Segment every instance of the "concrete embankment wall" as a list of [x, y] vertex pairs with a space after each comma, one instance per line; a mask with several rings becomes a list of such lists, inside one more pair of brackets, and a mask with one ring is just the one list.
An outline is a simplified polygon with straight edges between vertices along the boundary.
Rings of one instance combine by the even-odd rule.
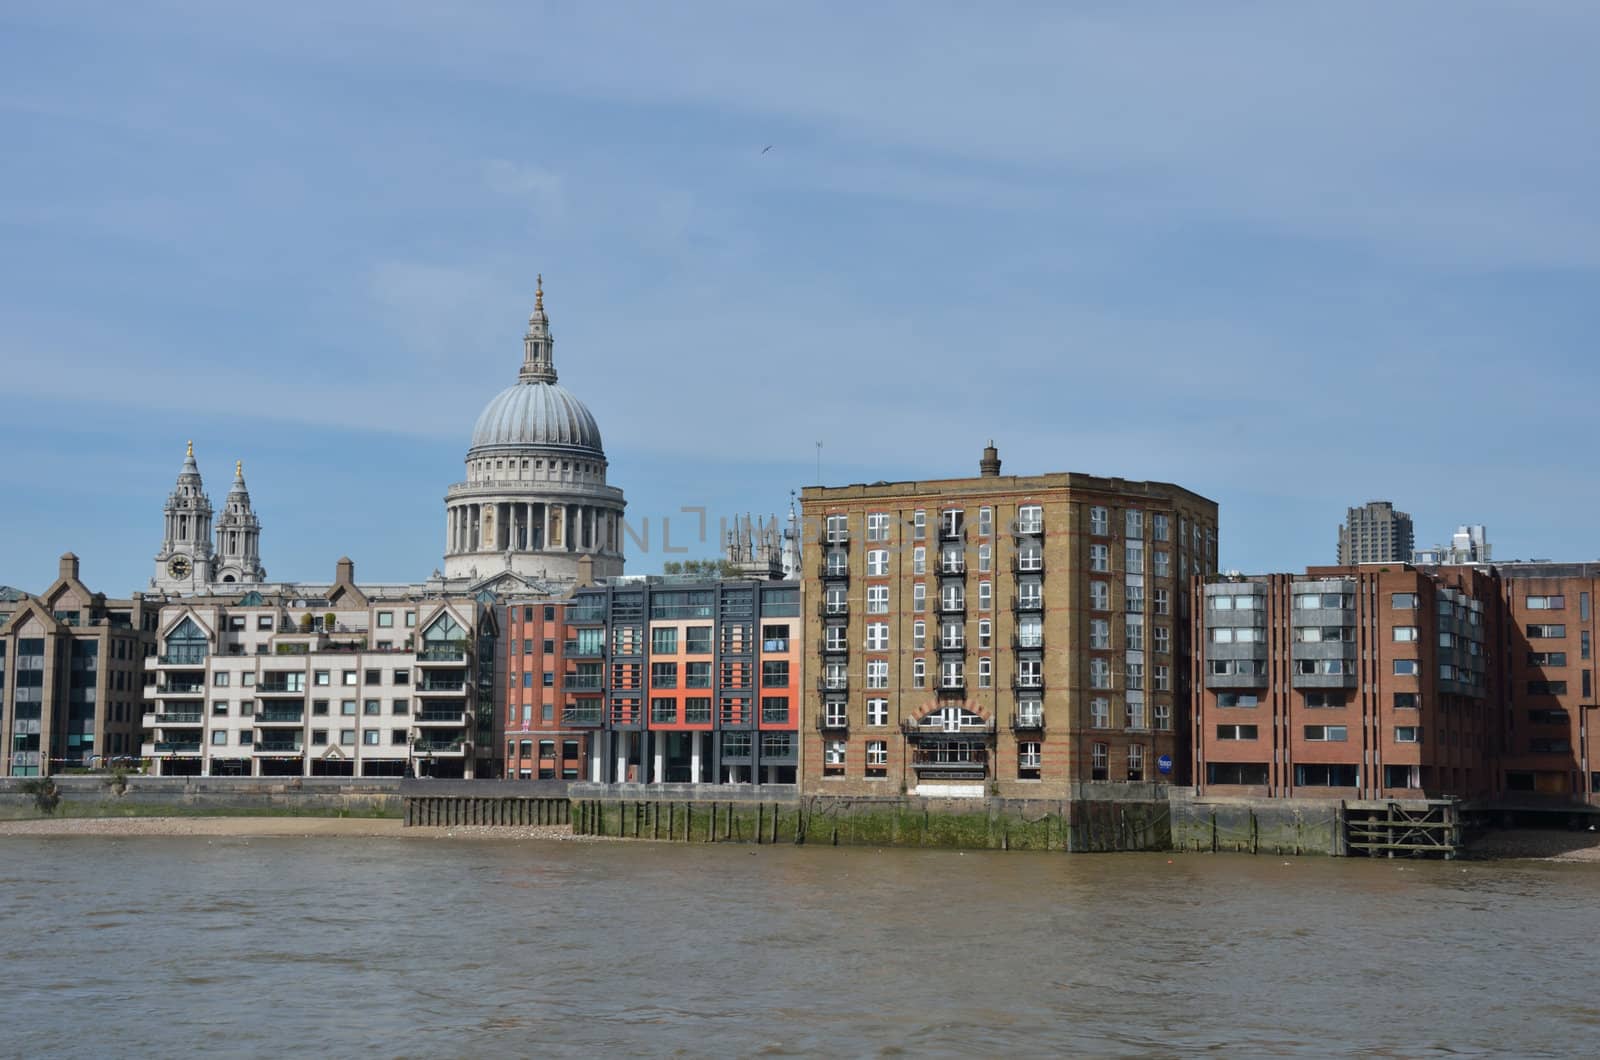
[[403, 819], [406, 827], [497, 826], [556, 826], [569, 824], [572, 804], [569, 799], [567, 781], [460, 781], [406, 780], [401, 783], [400, 794], [404, 804]]
[[[245, 815], [400, 817], [402, 810], [399, 779], [321, 778], [162, 778], [129, 776], [123, 785], [114, 785], [109, 777], [98, 775], [50, 777], [59, 796], [52, 815], [79, 817]], [[0, 778], [0, 819], [24, 819], [44, 816], [23, 778]]]
[[571, 826], [576, 834], [697, 842], [801, 843], [970, 849], [1075, 851], [1164, 850], [1170, 847], [1169, 809], [1166, 800], [1119, 801], [976, 799], [949, 800], [912, 797], [801, 797], [791, 788], [763, 787], [758, 791], [682, 785], [611, 787], [573, 785]]
[[1286, 855], [1293, 854], [1342, 855], [1346, 853], [1344, 823], [1339, 800], [1287, 799], [1200, 799], [1175, 792], [1170, 801], [1173, 850], [1196, 852], [1239, 852]]

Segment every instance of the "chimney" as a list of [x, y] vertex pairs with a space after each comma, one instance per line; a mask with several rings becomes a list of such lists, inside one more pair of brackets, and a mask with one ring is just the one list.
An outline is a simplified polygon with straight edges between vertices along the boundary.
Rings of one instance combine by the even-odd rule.
[[347, 555], [337, 560], [335, 581], [335, 585], [354, 585], [353, 562]]
[[593, 558], [588, 554], [582, 554], [578, 560], [577, 567], [576, 587], [588, 587], [594, 585]]
[[1001, 462], [996, 448], [992, 439], [984, 450], [979, 466], [981, 477], [996, 477], [1000, 474]]
[[59, 567], [59, 577], [64, 580], [69, 579], [76, 580], [79, 576], [79, 559], [74, 553], [68, 552], [60, 556]]

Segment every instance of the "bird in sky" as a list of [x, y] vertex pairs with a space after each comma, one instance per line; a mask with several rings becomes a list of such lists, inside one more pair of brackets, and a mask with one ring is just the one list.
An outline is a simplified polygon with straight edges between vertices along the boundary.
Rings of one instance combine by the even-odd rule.
[[760, 153], [763, 155], [771, 151], [773, 146], [769, 144], [764, 147]]

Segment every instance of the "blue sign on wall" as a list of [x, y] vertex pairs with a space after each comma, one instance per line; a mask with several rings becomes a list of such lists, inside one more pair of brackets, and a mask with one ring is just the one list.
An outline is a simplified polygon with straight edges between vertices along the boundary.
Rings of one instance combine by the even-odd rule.
[[1163, 774], [1171, 774], [1173, 763], [1170, 755], [1163, 754], [1158, 757], [1157, 764], [1159, 772]]

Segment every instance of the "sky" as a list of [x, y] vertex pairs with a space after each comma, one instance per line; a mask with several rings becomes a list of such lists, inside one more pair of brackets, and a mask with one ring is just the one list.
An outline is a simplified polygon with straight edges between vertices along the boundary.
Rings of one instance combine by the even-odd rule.
[[[694, 540], [692, 514], [780, 513], [803, 484], [969, 475], [992, 437], [1010, 473], [1073, 471], [1175, 482], [1219, 502], [1222, 567], [1267, 572], [1332, 561], [1345, 508], [1383, 497], [1416, 518], [1418, 546], [1446, 540], [1457, 523], [1486, 523], [1497, 558], [1596, 559], [1600, 480], [1589, 432], [1600, 324], [1600, 140], [1594, 134], [1600, 6], [1576, 2], [934, 4], [277, 2], [9, 3], [0, 12], [0, 584], [42, 591], [70, 548], [91, 586], [114, 595], [145, 587], [161, 540], [161, 510], [191, 438], [215, 506], [243, 459], [272, 579], [327, 579], [343, 553], [363, 580], [420, 580], [442, 563], [444, 490], [459, 479], [476, 414], [516, 373], [536, 275], [542, 273], [561, 381], [595, 412], [632, 523], [654, 526], [651, 553], [630, 555], [630, 573], [715, 550]], [[661, 551], [662, 517], [688, 553]]]

